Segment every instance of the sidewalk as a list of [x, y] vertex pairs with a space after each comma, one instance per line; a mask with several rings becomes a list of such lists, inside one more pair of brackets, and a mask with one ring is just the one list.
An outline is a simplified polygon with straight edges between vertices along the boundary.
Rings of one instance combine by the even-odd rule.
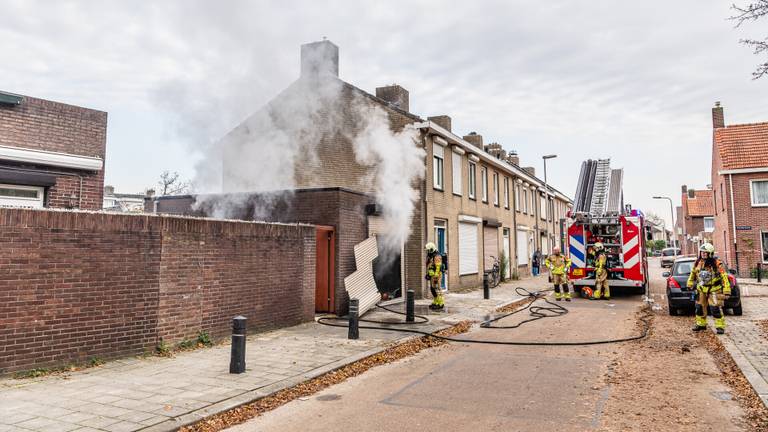
[[[348, 341], [346, 329], [309, 323], [298, 326], [250, 336], [247, 343], [246, 374], [234, 375], [228, 374], [230, 345], [219, 345], [212, 348], [180, 353], [172, 358], [132, 358], [110, 362], [103, 366], [67, 374], [24, 380], [0, 379], [0, 431], [78, 432], [93, 431], [125, 432], [132, 431], [171, 431], [210, 415], [221, 412], [297, 384], [381, 351], [392, 344], [412, 337], [400, 333], [360, 329], [360, 340]], [[482, 290], [458, 294], [447, 294], [445, 314], [430, 314], [431, 323], [419, 328], [435, 332], [465, 319], [481, 320], [497, 308], [520, 299], [513, 290], [517, 285], [539, 290], [546, 285], [546, 278], [538, 277], [506, 284], [492, 290], [490, 300], [482, 300]], [[427, 300], [417, 301], [417, 313], [428, 313]]]
[[760, 320], [768, 320], [768, 298], [761, 293], [759, 297], [742, 297], [744, 315], [739, 317], [733, 316], [727, 316], [727, 326], [726, 337], [721, 339], [725, 347], [763, 402], [768, 408], [768, 341], [762, 330], [756, 323]]

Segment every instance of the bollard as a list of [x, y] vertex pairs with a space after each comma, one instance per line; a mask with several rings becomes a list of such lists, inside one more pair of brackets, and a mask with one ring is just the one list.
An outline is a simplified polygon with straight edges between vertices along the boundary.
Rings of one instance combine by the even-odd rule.
[[759, 284], [762, 280], [761, 276], [762, 272], [762, 263], [758, 262], [757, 265], [757, 281]]
[[230, 372], [232, 374], [244, 373], [246, 368], [245, 361], [246, 337], [247, 319], [242, 316], [237, 316], [233, 318], [232, 329], [232, 340], [231, 349]]
[[488, 273], [484, 273], [483, 278], [483, 298], [486, 299], [490, 299], [490, 288], [489, 275]]
[[415, 304], [414, 297], [414, 290], [406, 290], [406, 322], [411, 323], [415, 321], [415, 314], [414, 307], [415, 309], [414, 302]]
[[349, 310], [349, 320], [348, 339], [359, 339], [359, 299], [350, 299]]

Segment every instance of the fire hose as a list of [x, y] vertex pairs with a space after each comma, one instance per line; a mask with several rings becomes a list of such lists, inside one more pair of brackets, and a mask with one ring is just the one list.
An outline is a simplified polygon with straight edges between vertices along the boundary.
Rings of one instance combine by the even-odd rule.
[[[546, 318], [558, 317], [568, 313], [568, 309], [547, 299], [545, 294], [553, 289], [547, 289], [533, 292], [521, 287], [517, 287], [515, 292], [528, 298], [530, 302], [524, 307], [486, 320], [480, 323], [480, 328], [493, 329], [512, 329], [517, 328], [527, 323]], [[653, 315], [647, 305], [639, 319], [643, 325], [642, 332], [638, 335], [622, 338], [586, 341], [557, 341], [553, 342], [543, 341], [507, 341], [459, 338], [439, 335], [425, 331], [412, 328], [374, 326], [371, 325], [359, 325], [358, 328], [363, 329], [390, 331], [422, 335], [451, 342], [483, 344], [523, 346], [582, 346], [628, 342], [645, 338], [650, 330], [650, 320]], [[401, 321], [387, 321], [359, 319], [360, 323], [392, 325], [422, 325], [430, 322], [426, 316], [414, 315], [420, 321], [412, 323]], [[528, 310], [530, 317], [514, 325], [502, 326], [494, 326], [493, 323], [522, 312]], [[316, 321], [320, 324], [335, 327], [347, 328], [349, 319], [342, 317], [321, 317]], [[377, 304], [376, 307], [397, 315], [404, 315], [406, 314]], [[548, 306], [534, 304], [542, 299]]]

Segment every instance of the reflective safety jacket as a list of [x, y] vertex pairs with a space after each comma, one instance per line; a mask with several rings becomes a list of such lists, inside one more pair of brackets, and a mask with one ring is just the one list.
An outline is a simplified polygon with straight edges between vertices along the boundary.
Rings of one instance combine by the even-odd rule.
[[[722, 262], [718, 259], [715, 260], [715, 265], [714, 267], [706, 265], [706, 260], [700, 258], [695, 264], [691, 271], [687, 284], [688, 288], [696, 287], [705, 293], [722, 291], [726, 295], [730, 295], [731, 291], [730, 283], [726, 269]], [[698, 283], [699, 272], [706, 270], [713, 274], [713, 276], [709, 283], [702, 285]]]
[[554, 275], [561, 275], [566, 274], [571, 265], [571, 260], [563, 255], [561, 253], [557, 255], [551, 255], [546, 258], [545, 262], [545, 266], [550, 269], [551, 273]]
[[427, 275], [430, 279], [437, 280], [441, 279], [442, 275], [445, 270], [445, 266], [443, 263], [442, 255], [438, 253], [428, 255], [427, 266]]
[[607, 258], [604, 253], [600, 253], [597, 257], [595, 263], [595, 271], [596, 279], [600, 281], [607, 279], [607, 275], [606, 264]]

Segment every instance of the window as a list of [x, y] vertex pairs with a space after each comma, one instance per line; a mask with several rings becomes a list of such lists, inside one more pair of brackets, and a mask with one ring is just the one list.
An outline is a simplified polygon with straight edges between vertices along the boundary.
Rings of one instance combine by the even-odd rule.
[[764, 263], [768, 263], [768, 232], [761, 232], [762, 255], [762, 260]]
[[536, 193], [534, 188], [530, 192], [530, 207], [529, 207], [531, 215], [535, 215], [536, 209], [535, 201], [536, 197]]
[[474, 223], [458, 222], [459, 240], [459, 275], [476, 274], [479, 272], [478, 260], [479, 255], [478, 238], [478, 225]]
[[504, 180], [504, 207], [509, 210], [509, 178], [505, 177]]
[[529, 189], [525, 188], [523, 190], [523, 213], [528, 213], [528, 190]]
[[704, 217], [704, 231], [707, 232], [713, 232], [715, 227], [715, 224], [714, 217]]
[[499, 178], [498, 173], [493, 172], [493, 186], [494, 200], [494, 204], [495, 206], [499, 206]]
[[454, 194], [458, 195], [462, 195], [462, 171], [461, 167], [462, 157], [459, 153], [454, 152], [451, 154], [452, 160], [452, 190]]
[[515, 204], [515, 210], [518, 212], [522, 211], [521, 210], [522, 203], [520, 197], [520, 185], [515, 185], [515, 201], [514, 206]]
[[30, 186], [0, 184], [0, 207], [44, 208], [44, 187]]
[[487, 168], [485, 167], [481, 167], [481, 175], [482, 201], [486, 203], [488, 202], [488, 185]]
[[475, 199], [476, 195], [476, 163], [469, 161], [469, 184], [468, 195], [470, 199]]
[[542, 196], [541, 198], [540, 196], [540, 218], [544, 220], [546, 220], [547, 213], [546, 210], [546, 198]]
[[750, 180], [751, 188], [751, 196], [752, 206], [768, 206], [768, 179], [764, 180]]
[[433, 187], [436, 189], [443, 190], [444, 184], [444, 148], [437, 144], [433, 144]]

